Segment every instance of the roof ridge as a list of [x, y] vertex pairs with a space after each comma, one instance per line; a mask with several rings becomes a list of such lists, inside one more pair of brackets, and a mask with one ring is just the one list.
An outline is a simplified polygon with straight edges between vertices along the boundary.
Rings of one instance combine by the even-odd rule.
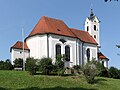
[[74, 28], [69, 28], [72, 29], [79, 31], [86, 32], [88, 31], [86, 31]]
[[63, 20], [50, 17], [46, 16], [42, 16], [41, 19], [43, 17], [44, 18], [53, 19], [54, 20], [58, 20], [64, 22]]

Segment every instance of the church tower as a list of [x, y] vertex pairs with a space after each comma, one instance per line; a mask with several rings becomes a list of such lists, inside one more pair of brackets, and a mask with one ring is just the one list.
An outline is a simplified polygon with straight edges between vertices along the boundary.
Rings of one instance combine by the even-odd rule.
[[98, 18], [94, 15], [93, 10], [94, 9], [91, 9], [90, 16], [86, 18], [85, 25], [85, 31], [87, 31], [95, 40], [98, 44], [98, 47], [100, 47], [100, 22]]

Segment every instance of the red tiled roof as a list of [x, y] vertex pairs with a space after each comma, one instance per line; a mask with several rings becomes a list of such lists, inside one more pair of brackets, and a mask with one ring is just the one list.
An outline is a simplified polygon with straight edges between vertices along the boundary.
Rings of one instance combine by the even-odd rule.
[[110, 60], [100, 52], [98, 54], [98, 58], [103, 59], [105, 59]]
[[43, 16], [38, 22], [37, 24], [29, 35], [28, 37], [31, 36], [38, 34], [43, 34], [48, 33], [62, 35], [66, 36], [75, 37], [75, 36], [64, 22], [61, 20], [56, 19], [47, 17], [45, 16]]
[[98, 44], [96, 42], [88, 32], [80, 30], [75, 29], [71, 29], [61, 20], [56, 19], [47, 17], [45, 16], [43, 16], [38, 22], [32, 31], [27, 38], [31, 36], [37, 35], [40, 34], [46, 34], [47, 33], [61, 35], [71, 37], [79, 38], [81, 41], [94, 44]]
[[97, 44], [97, 43], [93, 38], [88, 32], [82, 30], [72, 29], [71, 28], [72, 31], [81, 41], [89, 43]]
[[[23, 49], [23, 42], [19, 41], [18, 41], [10, 48], [13, 49], [11, 48], [18, 49]], [[30, 50], [27, 45], [25, 41], [24, 43], [24, 49], [26, 50]], [[11, 51], [11, 50], [10, 49], [10, 51]]]

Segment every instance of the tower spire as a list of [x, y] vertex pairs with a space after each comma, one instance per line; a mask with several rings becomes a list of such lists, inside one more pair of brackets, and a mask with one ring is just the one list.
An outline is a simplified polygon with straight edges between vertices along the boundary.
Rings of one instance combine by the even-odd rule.
[[90, 17], [94, 16], [93, 9], [91, 7], [90, 16]]

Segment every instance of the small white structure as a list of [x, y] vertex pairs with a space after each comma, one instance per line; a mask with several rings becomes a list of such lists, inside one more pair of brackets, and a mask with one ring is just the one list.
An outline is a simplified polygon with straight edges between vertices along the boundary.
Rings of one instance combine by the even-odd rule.
[[[70, 28], [61, 20], [56, 19], [43, 16], [38, 22], [32, 31], [25, 40], [25, 59], [29, 57], [33, 57], [37, 59], [41, 59], [43, 57], [49, 57], [53, 59], [53, 64], [55, 61], [55, 57], [60, 54], [64, 54], [66, 57], [65, 66], [67, 67], [71, 67], [74, 65], [83, 65], [90, 60], [92, 60], [92, 58], [95, 58], [96, 60], [100, 60], [98, 57], [98, 53], [100, 45], [100, 33], [99, 24], [100, 22], [97, 17], [93, 14], [92, 10], [91, 9], [90, 17], [87, 18], [85, 22], [85, 31], [76, 29]], [[12, 62], [17, 58], [22, 58], [22, 42], [17, 42], [16, 44], [11, 47], [11, 56]]]

